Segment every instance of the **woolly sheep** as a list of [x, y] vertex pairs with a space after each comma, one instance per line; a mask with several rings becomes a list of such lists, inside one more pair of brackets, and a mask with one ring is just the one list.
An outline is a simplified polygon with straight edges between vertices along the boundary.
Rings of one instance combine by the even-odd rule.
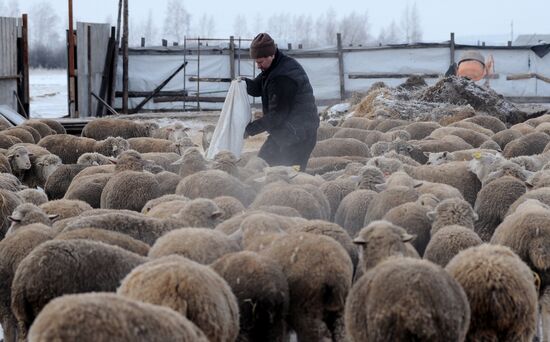
[[176, 190], [176, 194], [185, 196], [192, 199], [200, 197], [209, 198], [215, 198], [221, 196], [231, 196], [237, 198], [244, 206], [248, 206], [253, 200], [255, 196], [254, 190], [240, 181], [236, 178], [222, 171], [216, 170], [208, 170], [195, 173], [182, 179]]
[[238, 300], [240, 317], [239, 341], [284, 341], [287, 335], [287, 329], [285, 319], [288, 313], [289, 301], [289, 291], [286, 277], [278, 264], [264, 256], [248, 251], [228, 254], [215, 261], [211, 266], [228, 284]]
[[474, 207], [474, 211], [479, 214], [479, 218], [474, 224], [474, 230], [484, 242], [488, 242], [491, 238], [496, 228], [503, 220], [511, 205], [519, 198], [526, 193], [527, 189], [524, 183], [516, 178], [508, 176], [504, 176], [482, 187], [477, 197]]
[[185, 151], [180, 159], [172, 163], [174, 165], [181, 165], [179, 171], [179, 175], [183, 178], [197, 173], [208, 169], [208, 164], [201, 153], [197, 148], [190, 148]]
[[498, 145], [495, 141], [491, 140], [488, 140], [479, 146], [480, 149], [494, 150], [495, 151], [502, 152], [500, 145]]
[[323, 174], [329, 172], [343, 170], [346, 166], [352, 162], [350, 159], [342, 157], [313, 157], [308, 160], [307, 169], [309, 173], [314, 174]]
[[470, 129], [455, 127], [442, 127], [433, 131], [429, 136], [436, 139], [440, 139], [447, 135], [455, 135], [463, 139], [467, 143], [474, 147], [478, 148], [481, 144], [490, 139], [490, 137], [484, 134], [475, 131]]
[[260, 253], [279, 263], [288, 280], [290, 299], [288, 322], [297, 335], [297, 339], [301, 341], [320, 341], [324, 339], [334, 340], [341, 340], [345, 337], [343, 317], [345, 298], [351, 286], [353, 271], [353, 266], [349, 256], [341, 246], [333, 238], [307, 233], [285, 235], [274, 241], [270, 248], [264, 250]]
[[390, 189], [395, 187], [402, 186], [410, 188], [416, 188], [422, 185], [423, 183], [419, 181], [414, 180], [413, 178], [403, 171], [397, 171], [388, 176], [385, 183], [378, 185], [377, 188], [379, 191], [382, 190]]
[[365, 118], [355, 117], [351, 117], [345, 119], [342, 124], [341, 127], [346, 128], [352, 128], [368, 130], [372, 120], [370, 120]]
[[356, 182], [349, 179], [340, 179], [338, 180], [330, 181], [326, 182], [319, 187], [321, 191], [325, 194], [330, 204], [331, 208], [331, 220], [333, 220], [337, 210], [343, 198], [356, 189]]
[[12, 136], [19, 139], [20, 140], [24, 143], [28, 143], [32, 144], [36, 143], [32, 134], [28, 131], [22, 128], [18, 127], [15, 127], [3, 130], [2, 129], [2, 134]]
[[23, 183], [30, 187], [44, 187], [46, 182], [49, 177], [62, 163], [61, 159], [57, 156], [53, 154], [49, 154], [40, 156], [35, 159], [31, 158], [31, 166], [30, 170], [24, 173], [23, 179]]
[[74, 177], [81, 171], [88, 167], [83, 165], [69, 164], [71, 165], [60, 165], [48, 178], [44, 186], [45, 191], [48, 196], [49, 200], [54, 200], [63, 198]]
[[550, 189], [544, 188], [540, 188], [528, 191], [511, 204], [505, 216], [505, 217], [510, 215], [516, 212], [519, 206], [525, 202], [531, 200], [535, 200], [539, 201], [542, 205], [550, 205]]
[[17, 194], [21, 199], [24, 203], [30, 203], [39, 206], [44, 203], [48, 202], [48, 200], [47, 196], [43, 190], [41, 189], [23, 189], [25, 190], [18, 191]]
[[[431, 193], [424, 193], [420, 195], [415, 203], [418, 204], [423, 207], [431, 210], [434, 209], [441, 200], [438, 197]], [[461, 199], [461, 196], [456, 197]]]
[[207, 151], [208, 149], [213, 136], [214, 131], [216, 127], [216, 126], [208, 124], [204, 126], [201, 130], [202, 134], [202, 143], [203, 151]]
[[12, 223], [10, 227], [6, 233], [6, 237], [12, 234], [23, 226], [35, 223], [41, 223], [47, 226], [51, 226], [53, 222], [50, 222], [59, 216], [57, 214], [47, 215], [42, 209], [35, 205], [30, 203], [24, 203], [19, 205], [14, 209], [12, 213], [8, 218]]
[[503, 156], [507, 158], [517, 157], [524, 155], [531, 155], [543, 153], [546, 145], [550, 142], [550, 136], [544, 133], [539, 132], [535, 132], [523, 136], [508, 143], [503, 150]]
[[91, 138], [97, 140], [103, 140], [109, 137], [120, 137], [127, 139], [137, 137], [150, 137], [156, 128], [154, 123], [146, 122], [142, 123], [129, 120], [117, 119], [96, 119], [87, 123], [82, 132], [82, 137]]
[[415, 122], [408, 124], [406, 127], [402, 128], [410, 134], [412, 140], [418, 140], [423, 139], [428, 136], [436, 129], [442, 127], [438, 123], [432, 122]]
[[175, 122], [167, 126], [162, 127], [154, 131], [152, 135], [153, 138], [169, 140], [175, 142], [180, 140], [183, 138], [188, 137], [187, 131], [191, 128], [185, 127], [182, 122]]
[[167, 153], [169, 152], [176, 153], [180, 155], [182, 154], [184, 149], [182, 145], [179, 141], [175, 142], [168, 140], [145, 137], [139, 138], [131, 138], [127, 140], [131, 149], [135, 150], [141, 153], [158, 152], [163, 152]]
[[311, 157], [334, 156], [359, 156], [368, 158], [372, 156], [368, 146], [356, 139], [346, 138], [331, 138], [329, 139], [318, 142], [312, 152]]
[[[455, 127], [467, 129], [483, 134], [486, 136], [491, 137], [494, 133], [492, 130], [488, 129], [470, 121], [462, 120], [461, 121], [455, 122], [447, 126], [448, 127]], [[486, 140], [487, 141], [491, 139]]]
[[396, 172], [402, 168], [403, 163], [398, 159], [390, 158], [383, 156], [374, 157], [369, 159], [366, 165], [367, 166], [375, 167], [379, 169], [385, 175], [392, 174]]
[[410, 202], [402, 204], [391, 209], [384, 215], [382, 219], [387, 221], [406, 230], [408, 234], [415, 236], [415, 239], [411, 240], [411, 245], [415, 248], [419, 255], [422, 256], [430, 239], [431, 220], [426, 216], [430, 209], [416, 202]]
[[220, 217], [220, 220], [224, 221], [236, 215], [245, 211], [246, 209], [241, 202], [237, 199], [233, 197], [229, 196], [222, 196], [212, 199], [224, 214]]
[[112, 176], [111, 174], [92, 174], [92, 175], [80, 177], [78, 179], [75, 177], [66, 191], [64, 199], [82, 201], [88, 203], [93, 208], [101, 208], [101, 198], [103, 190]]
[[550, 153], [544, 153], [528, 156], [522, 156], [511, 158], [510, 161], [515, 163], [529, 171], [535, 172], [541, 170], [544, 166], [546, 164], [550, 161]]
[[51, 230], [38, 227], [28, 226], [14, 233], [0, 241], [0, 317], [5, 341], [15, 341], [17, 324], [11, 310], [11, 287], [13, 278], [16, 270], [20, 262], [38, 245], [53, 238], [53, 233]]
[[[267, 213], [263, 213], [258, 211], [254, 211], [245, 216], [238, 227], [229, 237], [240, 244], [244, 250], [258, 252], [271, 246], [275, 239], [286, 233], [295, 222], [288, 218], [274, 216]], [[222, 230], [221, 227], [216, 227], [216, 230]]]
[[167, 153], [163, 152], [152, 152], [148, 153], [141, 153], [142, 159], [149, 160], [162, 167], [164, 170], [178, 174], [180, 169], [180, 165], [171, 165], [176, 161], [182, 157], [176, 153], [171, 152]]
[[364, 224], [365, 226], [374, 221], [382, 219], [382, 218], [388, 211], [397, 206], [409, 202], [415, 202], [418, 198], [418, 193], [413, 189], [401, 186], [399, 186], [383, 191], [375, 195], [367, 209], [365, 216]]
[[0, 189], [0, 224], [1, 222], [0, 231], [0, 239], [4, 238], [11, 224], [9, 217], [16, 207], [23, 203], [20, 197], [14, 193], [8, 190]]
[[485, 186], [491, 182], [504, 176], [511, 176], [516, 178], [524, 182], [528, 181], [534, 174], [533, 172], [525, 170], [524, 168], [520, 166], [515, 163], [505, 160], [493, 171], [489, 173], [486, 177], [482, 182], [482, 186]]
[[38, 145], [45, 148], [53, 154], [59, 156], [64, 164], [75, 164], [82, 153], [91, 152], [95, 152], [100, 153], [106, 156], [117, 156], [130, 147], [127, 141], [120, 137], [109, 137], [102, 141], [98, 141], [88, 138], [82, 138], [70, 135], [58, 134], [54, 135], [48, 136], [41, 140]]
[[445, 164], [435, 166], [425, 165], [415, 167], [411, 167], [407, 165], [403, 165], [403, 170], [416, 180], [447, 184], [459, 190], [465, 200], [474, 206], [477, 194], [481, 187], [481, 183], [474, 173], [471, 172], [468, 166], [468, 162], [450, 162]]
[[463, 250], [476, 246], [481, 245], [483, 242], [477, 234], [469, 228], [458, 225], [450, 225], [443, 227], [432, 236], [427, 245], [423, 258], [432, 262], [442, 267], [445, 267], [453, 257]]
[[509, 128], [515, 130], [525, 135], [535, 132], [534, 127], [526, 123], [518, 123]]
[[305, 219], [323, 219], [327, 213], [324, 213], [321, 205], [318, 201], [315, 196], [308, 191], [301, 187], [284, 183], [274, 183], [259, 193], [254, 201], [250, 206], [250, 208], [256, 208], [260, 206], [273, 205], [289, 206], [295, 208]]
[[26, 147], [22, 146], [13, 146], [8, 149], [6, 156], [8, 159], [13, 173], [20, 178], [22, 178], [24, 172], [30, 169], [32, 165], [30, 159], [33, 156], [29, 152]]
[[379, 220], [372, 222], [361, 230], [354, 239], [353, 242], [361, 247], [362, 262], [361, 267], [362, 272], [365, 273], [386, 259], [392, 256], [403, 256], [419, 258], [419, 255], [409, 242], [413, 240], [415, 236], [408, 234], [405, 229], [397, 226], [388, 221]]
[[463, 341], [467, 333], [470, 319], [470, 311], [467, 298], [460, 285], [441, 268], [426, 261], [407, 258], [392, 258], [368, 272], [354, 285], [347, 299], [345, 313], [346, 331], [351, 342], [368, 341], [404, 341], [413, 339], [419, 341]]
[[210, 229], [200, 228], [183, 228], [170, 231], [158, 239], [151, 248], [148, 256], [155, 259], [174, 254], [180, 255], [201, 264], [208, 265], [224, 255], [239, 251], [240, 249], [237, 243], [221, 232]]
[[80, 156], [77, 161], [77, 164], [82, 165], [93, 166], [104, 165], [108, 165], [113, 164], [113, 161], [108, 157], [96, 152], [92, 152], [94, 153], [85, 153]]
[[[99, 291], [114, 291], [126, 274], [138, 265], [144, 262], [146, 258], [117, 247], [97, 242], [81, 240], [55, 240], [44, 242], [27, 255], [20, 263], [15, 273], [12, 285], [12, 310], [18, 322], [18, 333], [21, 340], [27, 338], [27, 332], [35, 318], [41, 310], [50, 300], [63, 294]], [[101, 277], [97, 277], [97, 270], [101, 270]]]
[[52, 300], [37, 317], [29, 332], [29, 341], [67, 341], [71, 340], [85, 342], [108, 341], [116, 340], [121, 341], [139, 341], [163, 342], [190, 341], [205, 342], [209, 341], [205, 335], [198, 327], [183, 316], [170, 309], [137, 301], [127, 299], [118, 295], [106, 293], [90, 293], [88, 294], [68, 295]]
[[508, 341], [532, 341], [535, 332], [537, 317], [537, 294], [533, 274], [527, 265], [518, 258], [509, 248], [501, 246], [482, 245], [462, 251], [449, 262], [445, 269], [464, 289], [470, 305], [471, 317], [467, 340]]
[[0, 173], [0, 189], [15, 192], [26, 189], [27, 187], [21, 184], [20, 180], [17, 177], [10, 173]]
[[180, 176], [174, 173], [166, 171], [161, 172], [154, 175], [155, 180], [159, 183], [159, 194], [162, 195], [170, 194], [174, 194], [176, 190], [179, 183], [182, 179]]
[[162, 195], [160, 191], [160, 187], [158, 182], [153, 175], [144, 172], [128, 171], [125, 171], [114, 174], [106, 183], [101, 194], [101, 208], [110, 209], [126, 209], [140, 212], [145, 204], [150, 200]]
[[431, 231], [431, 235], [433, 235], [440, 229], [445, 226], [452, 225], [460, 225], [469, 228], [473, 230], [475, 222], [478, 220], [478, 216], [469, 203], [460, 199], [453, 198], [441, 201], [435, 208], [434, 210], [427, 213], [428, 218], [432, 221]]
[[18, 143], [22, 143], [22, 140], [14, 136], [8, 134], [4, 134], [3, 131], [0, 131], [0, 148], [7, 149], [14, 145]]
[[177, 200], [183, 201], [187, 201], [189, 200], [187, 197], [179, 195], [171, 194], [167, 194], [169, 195], [164, 195], [154, 199], [148, 201], [142, 209], [142, 214], [147, 214], [151, 209], [160, 204], [164, 202], [174, 201]]
[[[174, 216], [180, 211], [187, 205], [188, 199], [183, 200], [179, 200], [165, 201], [156, 205], [146, 212], [146, 216], [161, 219], [168, 219]], [[143, 208], [141, 212], [144, 212]]]
[[[36, 142], [40, 141], [41, 137], [40, 133], [37, 130], [30, 126], [23, 125], [19, 125], [15, 127], [13, 127], [18, 129], [18, 132], [21, 132], [23, 130], [31, 134], [33, 141], [30, 143], [38, 143]], [[22, 137], [21, 140], [24, 140]], [[19, 134], [21, 133], [17, 133], [15, 134]]]
[[374, 129], [383, 132], [388, 132], [390, 129], [402, 126], [408, 124], [409, 122], [402, 120], [389, 119], [385, 119], [383, 120], [382, 120], [373, 127], [370, 129]]
[[12, 173], [12, 171], [9, 159], [3, 154], [0, 154], [0, 173]]
[[128, 298], [153, 304], [166, 306], [178, 312], [195, 324], [203, 331], [211, 342], [235, 341], [239, 332], [239, 315], [237, 299], [226, 282], [212, 269], [184, 258], [171, 256], [170, 259], [156, 260], [137, 267], [125, 277], [117, 291], [118, 294]]
[[65, 130], [64, 126], [55, 120], [51, 119], [47, 119], [41, 118], [36, 120], [47, 125], [58, 134], [66, 134], [66, 130]]
[[463, 120], [463, 122], [469, 122], [474, 123], [485, 128], [497, 133], [506, 129], [506, 125], [500, 120], [497, 118], [493, 116], [487, 115], [477, 115], [473, 117]]
[[427, 152], [425, 153], [428, 157], [427, 165], [438, 165], [446, 163], [452, 161], [469, 161], [474, 159], [474, 155], [478, 155], [478, 153], [487, 154], [491, 154], [495, 155], [500, 152], [495, 150], [481, 149], [469, 149], [467, 150], [463, 150], [451, 152], [443, 151], [445, 152]]
[[520, 132], [516, 130], [510, 129], [506, 129], [494, 134], [491, 138], [494, 141], [500, 146], [500, 148], [504, 150], [507, 144], [512, 141], [518, 139], [524, 135]]
[[447, 135], [439, 139], [428, 138], [421, 140], [409, 141], [410, 144], [419, 149], [424, 153], [429, 152], [443, 152], [447, 151], [450, 152], [469, 149], [474, 147], [463, 140], [463, 139], [457, 136], [451, 135]]
[[376, 195], [376, 192], [369, 190], [355, 190], [344, 197], [339, 205], [334, 218], [334, 222], [344, 228], [350, 236], [355, 236], [364, 225], [365, 215], [369, 206], [372, 202]]
[[150, 248], [147, 244], [122, 233], [115, 232], [102, 229], [90, 228], [80, 229], [71, 231], [63, 232], [55, 236], [55, 240], [65, 240], [82, 239], [90, 241], [98, 241], [110, 245], [117, 246], [126, 250], [143, 256], [147, 256]]

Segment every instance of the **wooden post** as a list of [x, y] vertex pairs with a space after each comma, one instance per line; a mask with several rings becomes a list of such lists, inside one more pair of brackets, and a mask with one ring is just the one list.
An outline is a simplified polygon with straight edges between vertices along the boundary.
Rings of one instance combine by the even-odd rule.
[[[30, 103], [29, 80], [29, 61], [28, 38], [28, 18], [27, 14], [23, 14], [22, 19], [22, 61], [22, 72], [23, 76], [22, 83], [23, 83], [21, 88], [23, 91], [22, 97], [23, 107], [24, 112], [29, 116], [30, 114]], [[31, 117], [27, 117], [28, 119]]]
[[200, 104], [200, 56], [201, 48], [200, 50], [201, 45], [200, 36], [197, 40], [197, 91], [196, 95], [197, 101], [197, 107], [198, 111], [201, 111]]
[[292, 44], [290, 43], [288, 43], [288, 50], [292, 50]]
[[510, 47], [512, 46], [512, 41], [508, 41], [507, 46]]
[[123, 87], [122, 112], [125, 114], [128, 114], [128, 93], [129, 87], [128, 80], [129, 82], [128, 67], [128, 47], [129, 29], [129, 25], [128, 0], [124, 0], [123, 20], [124, 24], [123, 35]]
[[337, 44], [338, 54], [339, 70], [340, 92], [340, 96], [341, 100], [345, 100], [345, 87], [344, 70], [343, 51], [342, 44], [342, 40], [341, 33], [337, 33]]
[[162, 39], [162, 45], [163, 47], [167, 47], [168, 43], [169, 42], [165, 39]]
[[76, 86], [75, 63], [75, 46], [74, 37], [73, 14], [73, 5], [72, 0], [68, 0], [68, 10], [69, 22], [68, 43], [69, 47], [68, 56], [68, 72], [69, 76], [68, 89], [69, 94], [68, 98], [69, 102], [68, 105], [69, 116], [72, 118], [77, 118], [78, 114], [76, 110]]
[[231, 79], [235, 79], [235, 51], [234, 36], [230, 36], [229, 48], [229, 52], [230, 74]]
[[180, 44], [177, 42], [173, 42], [173, 46], [177, 46]]
[[143, 37], [141, 37], [141, 47], [145, 47], [145, 38]]
[[92, 85], [93, 81], [92, 72], [92, 55], [91, 30], [91, 26], [87, 24], [86, 28], [87, 46], [87, 86], [88, 94], [87, 112], [83, 114], [88, 117], [92, 116], [92, 95], [93, 89]]
[[454, 32], [451, 32], [450, 35], [450, 63], [451, 65], [455, 63], [455, 36]]
[[483, 40], [482, 45], [484, 48], [486, 44]]
[[102, 117], [104, 114], [104, 102], [111, 106], [109, 95], [111, 90], [110, 87], [112, 84], [113, 72], [112, 66], [114, 62], [113, 58], [117, 58], [116, 51], [115, 53], [116, 48], [115, 44], [116, 36], [115, 28], [112, 27], [106, 55], [104, 67], [102, 75], [102, 80], [100, 88], [99, 97], [104, 101], [99, 101], [96, 108], [96, 117]]
[[298, 49], [302, 49], [303, 47], [302, 43], [301, 45], [300, 43], [298, 46]]
[[121, 28], [122, 8], [122, 4], [123, 0], [119, 0], [118, 13], [116, 33], [115, 47], [113, 64], [112, 65], [112, 69], [111, 74], [112, 72], [111, 86], [108, 100], [107, 102], [112, 106], [114, 106], [115, 99], [116, 85], [116, 81], [117, 77], [116, 77], [118, 62], [120, 51], [120, 44]]

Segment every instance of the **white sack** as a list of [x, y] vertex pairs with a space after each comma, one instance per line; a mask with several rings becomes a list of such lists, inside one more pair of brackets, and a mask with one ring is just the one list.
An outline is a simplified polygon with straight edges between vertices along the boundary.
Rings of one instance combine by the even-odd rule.
[[246, 81], [237, 80], [232, 81], [226, 98], [207, 153], [207, 158], [211, 159], [219, 152], [223, 150], [231, 151], [239, 159], [244, 144], [244, 140], [243, 136], [247, 125], [252, 119], [252, 114], [249, 100], [246, 89]]

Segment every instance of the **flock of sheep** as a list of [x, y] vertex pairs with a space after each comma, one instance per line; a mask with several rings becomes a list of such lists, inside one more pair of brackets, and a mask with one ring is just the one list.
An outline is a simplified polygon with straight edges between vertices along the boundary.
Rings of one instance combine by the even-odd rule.
[[[470, 118], [447, 118], [445, 123], [350, 117], [336, 126], [320, 124], [317, 143], [305, 173], [290, 167], [270, 167], [252, 151], [238, 158], [225, 150], [208, 161], [180, 123], [161, 128], [151, 123], [117, 119], [97, 119], [88, 123], [80, 137], [67, 135], [61, 125], [49, 119], [29, 120], [15, 127], [0, 123], [0, 316], [5, 341], [288, 341], [294, 333], [298, 341], [518, 341], [547, 340], [550, 320], [550, 114], [509, 127], [495, 117], [480, 114]], [[204, 127], [203, 149], [207, 149], [213, 127]]]

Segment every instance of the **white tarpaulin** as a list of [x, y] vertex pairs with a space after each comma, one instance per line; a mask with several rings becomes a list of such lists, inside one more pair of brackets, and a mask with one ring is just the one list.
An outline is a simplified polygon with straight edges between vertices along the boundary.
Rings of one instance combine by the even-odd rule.
[[230, 151], [239, 158], [244, 144], [244, 140], [243, 136], [247, 125], [251, 120], [252, 116], [249, 99], [247, 93], [245, 81], [235, 80], [232, 81], [226, 98], [207, 153], [207, 158], [211, 159], [219, 152], [225, 150]]

